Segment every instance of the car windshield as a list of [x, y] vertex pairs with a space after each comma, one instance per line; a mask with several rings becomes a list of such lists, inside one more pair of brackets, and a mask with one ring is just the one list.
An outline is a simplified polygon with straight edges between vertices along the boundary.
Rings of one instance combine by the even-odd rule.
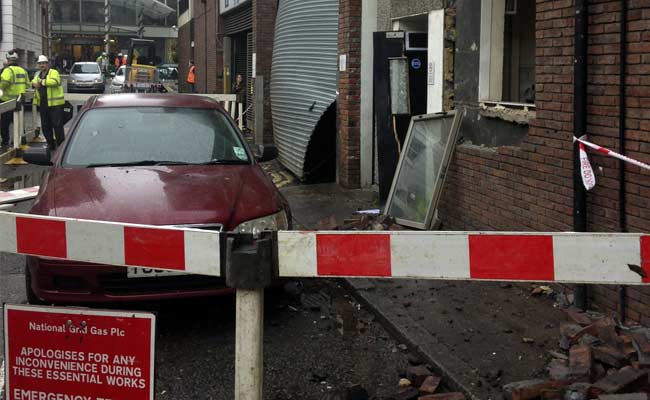
[[117, 70], [116, 75], [117, 76], [122, 76], [124, 73], [125, 68], [123, 67], [121, 67]]
[[63, 163], [67, 167], [85, 167], [131, 165], [198, 164], [250, 164], [248, 155], [237, 133], [225, 114], [217, 110], [168, 107], [134, 107], [132, 108], [108, 108], [91, 110], [83, 115], [76, 129], [70, 137]]
[[80, 74], [98, 74], [100, 73], [100, 69], [98, 65], [96, 64], [75, 64], [72, 69], [71, 73]]

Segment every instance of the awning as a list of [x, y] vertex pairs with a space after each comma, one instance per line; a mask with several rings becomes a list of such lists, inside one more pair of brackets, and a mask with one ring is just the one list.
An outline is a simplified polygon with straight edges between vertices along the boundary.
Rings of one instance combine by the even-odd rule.
[[[174, 9], [168, 6], [164, 3], [160, 1], [156, 0], [109, 0], [111, 5], [116, 5], [131, 8], [137, 9], [141, 7], [143, 8], [144, 14], [152, 18], [159, 18], [164, 17], [175, 11]], [[103, 3], [103, 0], [96, 0], [99, 2]]]

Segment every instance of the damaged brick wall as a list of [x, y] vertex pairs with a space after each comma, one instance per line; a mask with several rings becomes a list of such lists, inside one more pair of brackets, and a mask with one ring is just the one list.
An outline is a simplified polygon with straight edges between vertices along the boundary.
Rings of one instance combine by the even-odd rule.
[[[572, 230], [572, 196], [573, 72], [574, 2], [570, 0], [559, 1], [537, 0], [536, 33], [536, 118], [530, 122], [529, 131], [521, 146], [490, 148], [468, 145], [458, 146], [446, 181], [440, 212], [444, 229], [466, 229], [555, 231]], [[620, 1], [592, 1], [589, 10], [588, 132], [592, 141], [618, 150], [618, 97]], [[650, 3], [642, 0], [628, 0], [628, 48], [626, 136], [628, 155], [646, 162], [650, 160], [650, 60]], [[597, 187], [588, 194], [588, 231], [619, 231], [618, 198], [618, 162], [590, 152], [597, 179]], [[627, 211], [628, 229], [633, 232], [647, 231], [650, 226], [650, 173], [628, 165], [626, 176]], [[630, 287], [627, 318], [650, 325], [650, 290]], [[597, 286], [592, 288], [594, 304], [610, 311], [617, 311], [618, 297], [613, 286]]]

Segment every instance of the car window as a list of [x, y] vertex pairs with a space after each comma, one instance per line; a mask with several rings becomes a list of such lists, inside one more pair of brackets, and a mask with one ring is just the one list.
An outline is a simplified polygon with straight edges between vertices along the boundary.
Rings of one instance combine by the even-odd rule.
[[98, 65], [96, 64], [75, 64], [72, 69], [71, 73], [82, 74], [98, 74], [100, 73], [100, 69]]
[[125, 68], [121, 67], [117, 70], [116, 75], [117, 76], [122, 76], [124, 73]]
[[91, 110], [84, 114], [70, 139], [63, 162], [64, 166], [72, 167], [96, 164], [114, 164], [135, 163], [143, 161], [153, 161], [181, 163], [206, 163], [217, 161], [249, 162], [249, 158], [239, 137], [225, 113], [216, 110], [167, 107], [134, 107], [132, 108], [103, 108]]

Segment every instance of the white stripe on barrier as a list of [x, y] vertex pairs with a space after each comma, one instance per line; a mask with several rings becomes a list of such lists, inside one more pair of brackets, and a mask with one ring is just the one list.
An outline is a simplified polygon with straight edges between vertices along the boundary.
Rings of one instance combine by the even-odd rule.
[[282, 231], [278, 233], [279, 274], [281, 276], [304, 277], [313, 277], [318, 275], [317, 266], [316, 241], [316, 232], [292, 232]]
[[115, 265], [125, 265], [124, 244], [124, 235], [123, 226], [108, 223], [94, 222], [76, 221], [73, 223], [66, 223], [66, 234], [67, 258], [77, 261]]
[[391, 235], [391, 265], [393, 277], [419, 277], [440, 278], [444, 277], [454, 279], [470, 279], [468, 243], [467, 235], [459, 234], [451, 234], [434, 236], [424, 233], [409, 233], [405, 232]]
[[627, 264], [641, 265], [640, 246], [640, 240], [638, 235], [627, 235], [601, 234], [603, 235], [577, 236], [554, 236], [553, 243], [555, 267], [554, 272], [556, 281], [569, 281], [573, 280], [597, 282], [611, 281], [616, 282], [627, 282], [642, 283], [642, 277], [629, 269]]
[[219, 236], [205, 231], [186, 231], [184, 239], [186, 272], [205, 275], [213, 275], [213, 271], [219, 271], [220, 265], [220, 247]]
[[0, 252], [15, 253], [17, 252], [16, 239], [16, 219], [14, 214], [9, 212], [0, 212]]

